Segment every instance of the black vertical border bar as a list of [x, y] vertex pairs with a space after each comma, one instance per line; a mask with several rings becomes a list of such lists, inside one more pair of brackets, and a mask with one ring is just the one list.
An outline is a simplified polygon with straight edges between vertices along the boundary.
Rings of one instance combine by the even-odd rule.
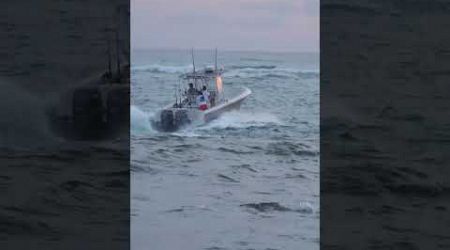
[[450, 108], [450, 3], [443, 1], [341, 1], [321, 0], [321, 243], [322, 249], [450, 249], [449, 215], [450, 181], [450, 124], [449, 120]]
[[0, 249], [130, 249], [130, 119], [129, 115], [130, 95], [129, 67], [130, 61], [130, 0], [72, 0], [14, 1], [4, 0], [0, 5]]

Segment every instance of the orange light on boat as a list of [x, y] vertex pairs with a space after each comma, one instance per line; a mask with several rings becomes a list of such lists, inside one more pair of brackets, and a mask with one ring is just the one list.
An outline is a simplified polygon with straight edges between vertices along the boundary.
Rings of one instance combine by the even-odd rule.
[[218, 93], [222, 93], [223, 89], [223, 87], [222, 78], [219, 76], [217, 76], [216, 79], [216, 86]]

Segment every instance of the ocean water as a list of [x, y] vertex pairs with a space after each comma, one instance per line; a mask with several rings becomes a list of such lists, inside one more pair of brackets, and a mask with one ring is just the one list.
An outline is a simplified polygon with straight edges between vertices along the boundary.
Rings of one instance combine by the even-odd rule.
[[[210, 123], [188, 127], [173, 133], [159, 132], [151, 128], [150, 121], [158, 109], [176, 100], [174, 94], [179, 74], [192, 70], [190, 51], [139, 51], [132, 51], [131, 88], [131, 214], [131, 245], [133, 250], [150, 249], [154, 250], [173, 249], [319, 249], [319, 54], [311, 53], [219, 52], [218, 64], [226, 69], [223, 76], [225, 92], [230, 93], [239, 87], [246, 87], [252, 90], [252, 94], [243, 104], [240, 110], [228, 113]], [[196, 51], [196, 68], [213, 64], [213, 51]]]

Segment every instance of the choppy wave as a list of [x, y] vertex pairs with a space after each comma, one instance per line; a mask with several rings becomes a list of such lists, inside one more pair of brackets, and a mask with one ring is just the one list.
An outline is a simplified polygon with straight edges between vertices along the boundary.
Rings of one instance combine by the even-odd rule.
[[[239, 59], [242, 61], [251, 61], [258, 62], [267, 61], [267, 59], [255, 58], [248, 57], [244, 57]], [[269, 60], [272, 61], [274, 60]]]
[[[293, 68], [283, 67], [279, 67], [275, 65], [232, 65], [225, 67], [224, 77], [251, 78], [259, 78], [263, 77], [268, 78], [286, 78], [290, 77], [311, 78], [316, 78], [320, 75], [318, 70], [309, 70]], [[158, 74], [179, 74], [186, 73], [192, 71], [192, 65], [184, 65], [172, 66], [156, 64], [137, 66], [132, 68], [132, 72], [146, 72]]]
[[234, 65], [229, 68], [231, 69], [274, 69], [278, 66], [274, 65]]
[[314, 211], [313, 206], [308, 202], [301, 202], [299, 207], [297, 207], [293, 208], [282, 205], [277, 202], [263, 202], [259, 203], [254, 203], [242, 204], [241, 207], [245, 207], [251, 209], [255, 210], [254, 211], [267, 213], [268, 212], [288, 212], [307, 213], [313, 213]]
[[132, 68], [132, 72], [145, 72], [156, 73], [177, 74], [185, 73], [193, 70], [192, 65], [173, 66], [154, 64], [150, 65], [148, 65], [136, 66]]
[[258, 67], [249, 68], [247, 67], [237, 68], [225, 71], [224, 75], [225, 77], [248, 78], [301, 78], [305, 79], [314, 78], [318, 78], [319, 74], [319, 71], [310, 70], [306, 70], [291, 68], [279, 68], [275, 67], [270, 69], [269, 66], [260, 66]]
[[[261, 246], [276, 249], [318, 249], [319, 203], [317, 198], [319, 194], [319, 161], [318, 128], [310, 121], [317, 121], [319, 82], [317, 64], [301, 57], [298, 61], [284, 55], [270, 54], [237, 54], [224, 52], [218, 62], [224, 64], [224, 84], [226, 97], [232, 97], [243, 87], [249, 87], [254, 93], [243, 103], [241, 110], [225, 113], [217, 119], [205, 124], [200, 121], [174, 132], [153, 131], [151, 127], [152, 119], [157, 118], [157, 110], [173, 98], [172, 85], [176, 76], [192, 69], [188, 61], [179, 62], [174, 54], [156, 54], [144, 60], [146, 65], [134, 69], [133, 102], [139, 108], [131, 107], [132, 128], [131, 153], [133, 196], [132, 203], [135, 213], [132, 229], [136, 232], [135, 237], [144, 248], [152, 243], [145, 236], [150, 234], [163, 236], [168, 229], [178, 235], [184, 235], [193, 229], [204, 231], [202, 245], [186, 245], [184, 249], [256, 249]], [[262, 222], [284, 227], [282, 231], [252, 230]], [[170, 249], [176, 248], [163, 238], [155, 248]], [[232, 243], [241, 235], [250, 235], [245, 242]], [[187, 227], [179, 227], [179, 218], [187, 220]], [[239, 218], [224, 225], [223, 218]], [[217, 243], [215, 239], [222, 239], [225, 246]], [[201, 221], [199, 217], [208, 223], [189, 223]], [[207, 209], [199, 208], [207, 203]], [[200, 55], [198, 64], [203, 65]], [[175, 195], [181, 199], [171, 199]], [[164, 65], [179, 65], [174, 67]]]
[[287, 156], [294, 155], [308, 157], [315, 157], [319, 155], [319, 150], [314, 148], [311, 148], [307, 145], [300, 143], [295, 143], [284, 141], [282, 142], [277, 142], [271, 143], [267, 146], [266, 153], [266, 154], [280, 156]]

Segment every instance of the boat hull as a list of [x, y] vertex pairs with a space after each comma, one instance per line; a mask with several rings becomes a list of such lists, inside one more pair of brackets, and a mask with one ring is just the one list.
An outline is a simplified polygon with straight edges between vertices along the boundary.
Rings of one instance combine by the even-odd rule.
[[252, 93], [249, 89], [245, 88], [243, 92], [239, 95], [229, 100], [226, 100], [218, 105], [210, 109], [203, 111], [201, 111], [195, 108], [174, 108], [169, 106], [165, 108], [161, 111], [159, 116], [161, 120], [157, 121], [153, 121], [152, 124], [155, 129], [166, 132], [172, 132], [177, 130], [192, 123], [198, 123], [196, 122], [207, 123], [218, 118], [223, 114], [235, 110], [239, 110], [243, 101]]
[[251, 94], [250, 90], [246, 88], [240, 95], [219, 105], [218, 106], [204, 112], [204, 120], [205, 122], [209, 122], [220, 117], [223, 113], [235, 110], [239, 110], [243, 101]]

